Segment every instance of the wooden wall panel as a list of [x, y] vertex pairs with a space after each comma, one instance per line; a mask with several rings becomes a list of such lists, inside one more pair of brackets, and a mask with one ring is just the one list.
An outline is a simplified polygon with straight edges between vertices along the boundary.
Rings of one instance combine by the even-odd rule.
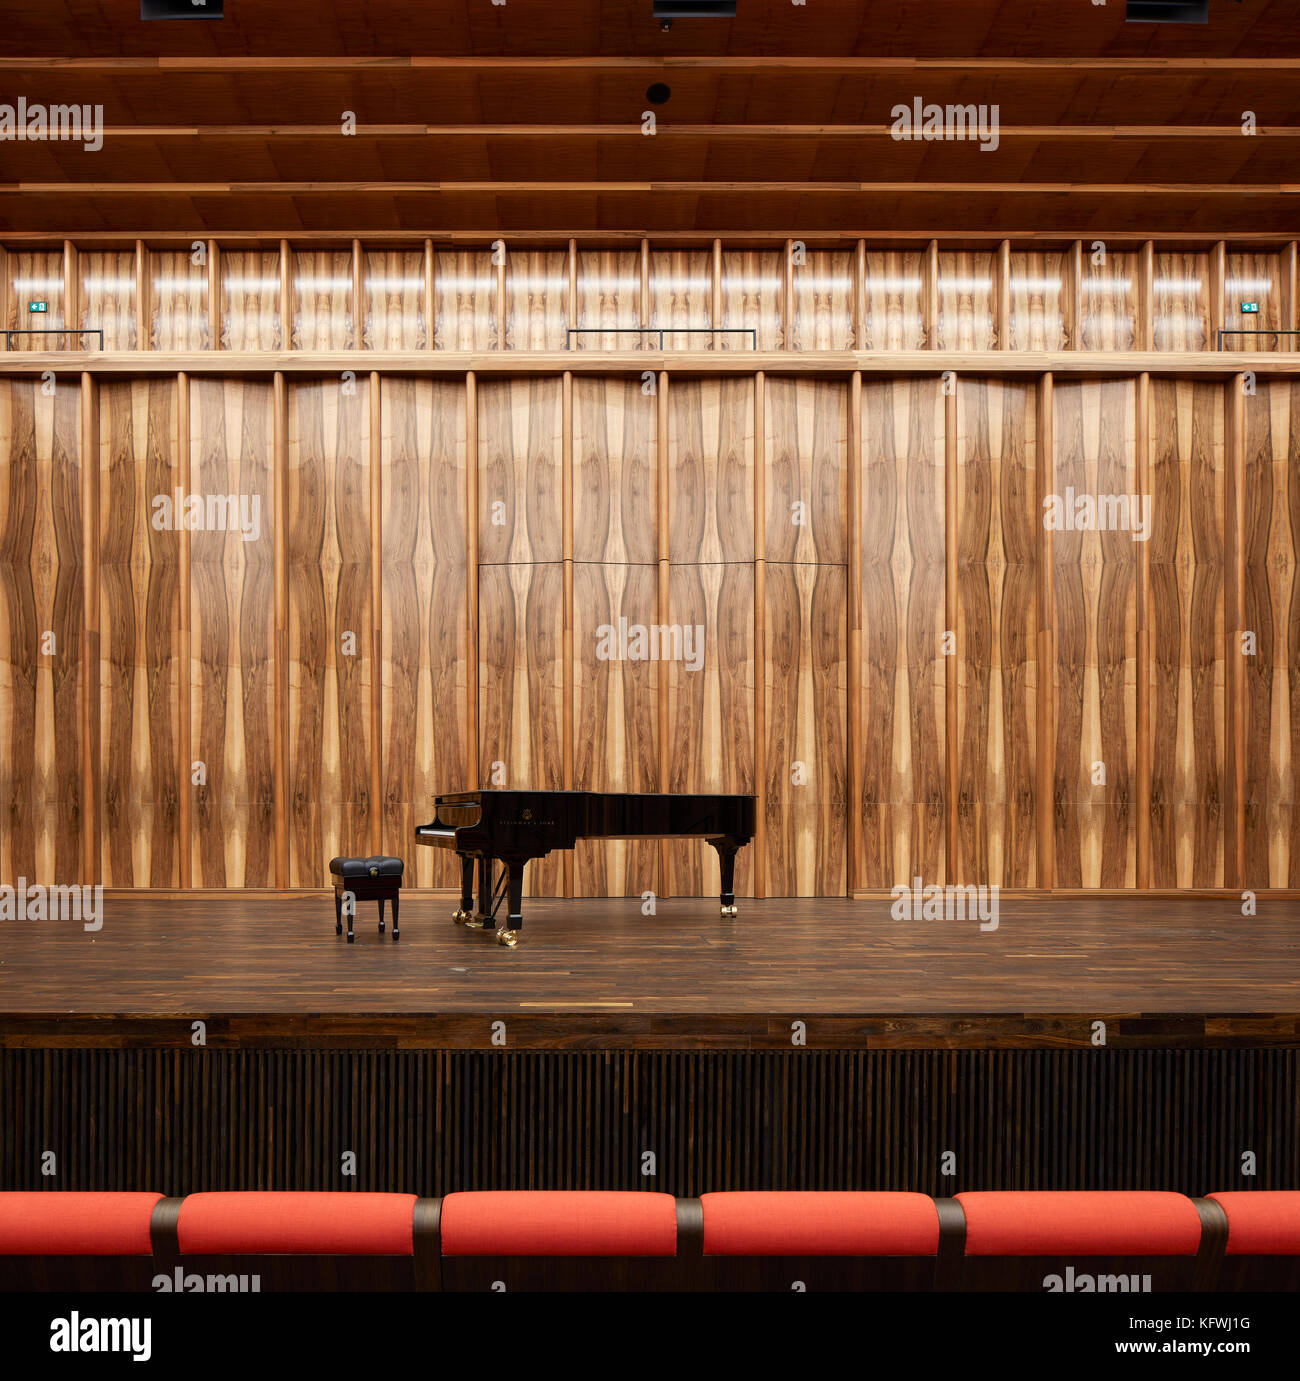
[[[1133, 380], [1080, 381], [1057, 378], [1053, 390], [1054, 482], [1052, 491], [1068, 514], [1069, 529], [1052, 529], [1052, 585], [1055, 643], [1053, 719], [1055, 726], [1053, 819], [1057, 886], [1126, 888], [1136, 884], [1136, 727], [1138, 550], [1131, 531], [1079, 526], [1077, 506], [1138, 492], [1136, 445], [1136, 388]], [[1095, 764], [1104, 764], [1104, 783]]]
[[472, 747], [464, 741], [470, 676], [466, 606], [466, 391], [461, 381], [386, 378], [382, 387], [382, 651], [379, 671], [383, 688], [382, 742], [384, 851], [408, 859], [408, 880], [418, 886], [459, 886], [459, 869], [444, 851], [414, 846], [414, 828], [432, 820], [434, 795], [468, 788]]
[[[78, 256], [79, 327], [103, 331], [103, 349], [108, 350], [135, 350], [137, 338], [137, 316], [135, 262], [135, 252], [81, 251]], [[95, 348], [95, 341], [88, 341], [89, 348]]]
[[149, 302], [150, 306], [149, 347], [156, 351], [213, 349], [208, 310], [209, 281], [207, 264], [194, 264], [189, 252], [151, 251], [148, 256]]
[[[1281, 256], [1276, 253], [1227, 253], [1225, 262], [1223, 324], [1225, 330], [1243, 330], [1272, 331], [1289, 328], [1290, 322], [1283, 320], [1284, 300], [1281, 277]], [[1286, 340], [1268, 336], [1226, 336], [1225, 348], [1274, 350], [1287, 345]], [[1244, 314], [1241, 310], [1242, 302], [1255, 302], [1259, 309], [1257, 314]]]
[[369, 432], [371, 420], [369, 388], [356, 386], [351, 393], [335, 381], [292, 382], [289, 391], [287, 494], [289, 783], [290, 886], [328, 886], [328, 862], [335, 854], [365, 855], [370, 849], [372, 804], [370, 791], [372, 642]]
[[[520, 350], [562, 350], [566, 348], [569, 306], [569, 259], [566, 251], [511, 251], [506, 260], [506, 348]], [[634, 338], [625, 338], [625, 349]]]
[[1202, 350], [1213, 347], [1210, 329], [1210, 267], [1208, 255], [1193, 253], [1157, 253], [1154, 260], [1153, 301], [1153, 348], [1157, 350]]
[[178, 794], [182, 777], [179, 738], [189, 664], [180, 636], [180, 531], [175, 522], [175, 490], [187, 488], [181, 469], [178, 386], [174, 379], [105, 380], [100, 386], [99, 481], [100, 664], [97, 668], [101, 791], [99, 805], [101, 878], [106, 887], [174, 887], [180, 885], [180, 830]]
[[[65, 299], [64, 256], [62, 252], [28, 251], [11, 251], [7, 254], [8, 290], [8, 309], [6, 327], [11, 330], [58, 330], [77, 324], [67, 320]], [[76, 339], [62, 334], [13, 337], [10, 349], [26, 351], [60, 351], [77, 347]], [[48, 309], [42, 313], [30, 312], [30, 303], [44, 301]]]
[[201, 496], [230, 495], [256, 502], [261, 524], [256, 540], [245, 541], [239, 531], [200, 530], [191, 532], [191, 752], [206, 770], [206, 783], [193, 788], [192, 884], [205, 887], [272, 886], [275, 807], [273, 755], [280, 750], [274, 739], [275, 580], [274, 576], [273, 387], [269, 382], [195, 378], [190, 384], [190, 491]]
[[926, 344], [925, 299], [925, 254], [920, 251], [869, 251], [866, 255], [865, 291], [863, 311], [863, 348], [870, 350], [887, 349], [891, 350], [924, 349]]
[[0, 380], [0, 882], [76, 883], [83, 880], [81, 825], [83, 737], [82, 733], [83, 541], [81, 519], [80, 389], [66, 381], [48, 395], [38, 380]]
[[428, 345], [425, 292], [425, 263], [423, 251], [366, 251], [362, 257], [362, 345], [365, 349], [393, 351], [423, 349]]
[[938, 315], [936, 348], [944, 350], [979, 350], [996, 348], [998, 344], [995, 310], [996, 292], [994, 278], [995, 256], [989, 253], [969, 252], [941, 252], [938, 256]]
[[1035, 501], [1037, 389], [1032, 383], [961, 379], [957, 396], [957, 475], [958, 597], [956, 677], [958, 721], [957, 882], [1006, 887], [1037, 887], [1036, 711], [1039, 680], [1035, 594], [1037, 527], [1042, 518]]
[[315, 252], [299, 251], [292, 254], [290, 265], [290, 298], [292, 318], [292, 349], [319, 351], [352, 349], [355, 345], [353, 288], [353, 258], [350, 252]]
[[1136, 253], [1106, 251], [1104, 263], [1094, 263], [1094, 256], [1101, 252], [1085, 241], [1082, 252], [1082, 295], [1079, 330], [1080, 348], [1093, 351], [1133, 350], [1138, 344], [1139, 277], [1141, 272], [1140, 255]]
[[523, 379], [483, 379], [478, 382], [478, 558], [482, 564], [559, 561], [563, 558], [562, 403], [562, 383], [557, 377]]
[[805, 263], [794, 262], [793, 271], [793, 318], [789, 347], [796, 350], [852, 350], [854, 343], [853, 300], [853, 279], [855, 271], [855, 256], [854, 252], [806, 250]]
[[1224, 613], [1224, 416], [1222, 384], [1151, 380], [1150, 465], [1152, 491], [1151, 584], [1151, 886], [1219, 886], [1224, 882], [1224, 732], [1225, 710]]
[[727, 350], [771, 350], [784, 348], [784, 330], [782, 318], [784, 287], [784, 255], [774, 251], [723, 251], [722, 258], [721, 296], [721, 327], [751, 329], [756, 332], [756, 344], [747, 336], [718, 335], [717, 348]]
[[[703, 666], [693, 672], [684, 660], [671, 661], [660, 672], [667, 677], [669, 701], [668, 791], [753, 792], [754, 788], [754, 384], [751, 378], [674, 380], [668, 395], [669, 623], [702, 630]], [[697, 842], [669, 844], [665, 892], [675, 895], [708, 895], [718, 890], [717, 854]], [[753, 895], [753, 848], [742, 851], [737, 860], [737, 891]]]
[[223, 250], [220, 261], [221, 295], [221, 348], [230, 351], [260, 351], [281, 349], [283, 340], [280, 300], [280, 256], [278, 252]]
[[623, 350], [639, 348], [643, 342], [639, 333], [641, 284], [640, 256], [635, 250], [611, 250], [579, 251], [577, 258], [577, 302], [576, 325], [584, 333], [573, 337], [572, 347], [576, 350]]
[[766, 381], [766, 542], [764, 556], [770, 561], [842, 565], [847, 562], [848, 486], [848, 386], [846, 381], [772, 377]]
[[1014, 251], [1010, 256], [1010, 329], [1009, 348], [1013, 350], [1058, 350], [1069, 346], [1065, 309], [1067, 300], [1067, 279], [1069, 275], [1069, 256], [1063, 253]]
[[[575, 790], [659, 791], [658, 711], [661, 667], [654, 661], [609, 658], [609, 636], [625, 618], [630, 626], [658, 624], [658, 502], [656, 397], [644, 393], [638, 380], [579, 378], [573, 380], [573, 594], [574, 698], [572, 727]], [[575, 851], [575, 896], [638, 895], [647, 890], [659, 892], [658, 845], [655, 841], [583, 841]]]
[[708, 251], [683, 250], [679, 251], [655, 251], [650, 254], [650, 292], [649, 327], [666, 329], [664, 346], [671, 349], [715, 349], [715, 342], [708, 330], [712, 323], [712, 254]]
[[497, 314], [498, 276], [490, 250], [439, 251], [435, 256], [434, 275], [434, 345], [436, 349], [455, 351], [492, 349], [498, 346]]
[[[1247, 395], [1244, 461], [1245, 628], [1256, 633], [1256, 655], [1245, 658], [1246, 704], [1245, 822], [1246, 860], [1245, 887], [1300, 887], [1300, 811], [1297, 807], [1297, 775], [1300, 771], [1300, 386], [1290, 381], [1259, 382], [1257, 394]], [[1230, 644], [1229, 655], [1239, 655]]]
[[888, 888], [921, 877], [926, 885], [946, 882], [946, 662], [941, 647], [945, 621], [945, 406], [938, 380], [864, 380], [862, 390], [862, 726], [854, 775], [861, 784], [860, 857], [856, 877], [861, 888]]

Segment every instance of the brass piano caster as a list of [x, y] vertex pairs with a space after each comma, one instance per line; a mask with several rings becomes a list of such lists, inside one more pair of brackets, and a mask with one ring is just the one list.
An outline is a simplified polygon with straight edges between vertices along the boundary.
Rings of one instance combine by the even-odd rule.
[[738, 907], [736, 904], [726, 905], [721, 905], [721, 915], [723, 919], [733, 918], [738, 915]]
[[518, 931], [509, 929], [499, 929], [496, 933], [497, 944], [507, 947], [514, 948], [518, 942]]
[[464, 924], [469, 918], [471, 914], [462, 908], [458, 907], [453, 913], [452, 919], [455, 924]]

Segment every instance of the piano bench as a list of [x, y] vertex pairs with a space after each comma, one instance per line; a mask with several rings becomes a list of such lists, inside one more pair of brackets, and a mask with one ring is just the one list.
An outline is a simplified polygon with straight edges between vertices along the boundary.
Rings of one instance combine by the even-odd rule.
[[[335, 892], [336, 935], [343, 933], [344, 898], [350, 896], [352, 901], [376, 899], [379, 904], [379, 933], [383, 934], [385, 927], [384, 910], [385, 902], [391, 900], [393, 915], [393, 941], [399, 940], [399, 896], [404, 867], [401, 858], [385, 856], [365, 857], [334, 857], [329, 865]], [[347, 909], [347, 942], [354, 942], [353, 920], [355, 907], [350, 904]]]

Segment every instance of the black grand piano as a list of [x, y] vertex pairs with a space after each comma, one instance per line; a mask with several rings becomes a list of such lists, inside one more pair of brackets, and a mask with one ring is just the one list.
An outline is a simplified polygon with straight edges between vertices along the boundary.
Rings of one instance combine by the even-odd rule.
[[[557, 849], [572, 849], [577, 839], [662, 838], [702, 837], [718, 851], [721, 868], [721, 912], [724, 917], [735, 916], [734, 867], [736, 852], [751, 841], [755, 827], [755, 797], [744, 795], [596, 793], [584, 791], [486, 789], [436, 796], [436, 819], [416, 830], [418, 844], [455, 851], [462, 861], [461, 901], [453, 920], [473, 928], [494, 928], [499, 944], [515, 947], [521, 927], [524, 864]], [[504, 899], [508, 917], [499, 925], [495, 919]], [[479, 908], [474, 909], [474, 876], [477, 863]], [[494, 878], [495, 863], [502, 865]]]

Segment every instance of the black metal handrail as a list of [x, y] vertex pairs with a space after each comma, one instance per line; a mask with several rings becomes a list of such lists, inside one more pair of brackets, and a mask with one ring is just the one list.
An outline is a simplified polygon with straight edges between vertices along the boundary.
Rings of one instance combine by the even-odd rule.
[[98, 346], [103, 351], [103, 330], [99, 328], [57, 328], [11, 329], [7, 328], [4, 330], [6, 350], [12, 349], [11, 337], [22, 336], [53, 334], [95, 335], [99, 337]]
[[659, 350], [664, 350], [664, 338], [666, 334], [719, 334], [748, 335], [751, 339], [751, 348], [757, 350], [757, 328], [717, 328], [668, 326], [655, 328], [645, 327], [629, 327], [623, 328], [605, 327], [567, 328], [566, 350], [572, 349], [572, 340], [575, 335], [588, 334], [616, 334], [659, 335]]

